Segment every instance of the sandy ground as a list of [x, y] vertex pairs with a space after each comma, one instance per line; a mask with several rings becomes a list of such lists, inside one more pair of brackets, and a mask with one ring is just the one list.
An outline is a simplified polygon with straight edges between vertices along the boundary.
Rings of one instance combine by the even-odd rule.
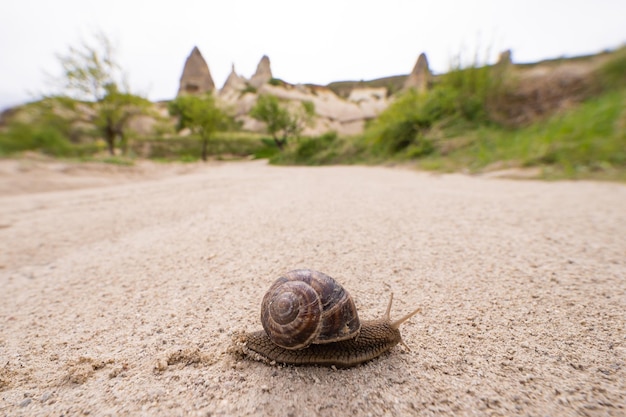
[[[140, 165], [134, 168], [2, 160], [0, 176], [0, 415], [132, 415], [197, 416], [220, 415], [341, 416], [364, 415], [626, 415], [626, 186], [606, 183], [521, 181], [453, 175], [436, 176], [404, 169], [361, 167], [292, 168], [272, 167], [258, 161], [185, 166]], [[380, 317], [391, 291], [396, 295], [392, 318], [421, 306], [422, 312], [401, 328], [410, 352], [401, 347], [360, 367], [344, 370], [313, 367], [278, 367], [243, 359], [229, 352], [235, 331], [259, 330], [259, 305], [263, 292], [279, 274], [298, 267], [314, 268], [334, 276], [352, 293], [362, 318]]]

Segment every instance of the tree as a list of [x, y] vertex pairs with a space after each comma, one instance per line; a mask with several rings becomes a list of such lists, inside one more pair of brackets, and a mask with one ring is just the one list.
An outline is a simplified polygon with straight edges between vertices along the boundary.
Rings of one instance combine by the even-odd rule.
[[106, 95], [98, 103], [98, 112], [94, 122], [96, 127], [103, 135], [108, 147], [109, 153], [113, 156], [115, 147], [116, 139], [119, 138], [119, 143], [124, 144], [127, 140], [126, 133], [128, 121], [134, 116], [145, 113], [145, 111], [150, 104], [147, 100], [129, 93], [119, 91], [116, 84], [110, 84], [105, 87]]
[[286, 144], [289, 137], [294, 136], [298, 136], [306, 126], [312, 124], [315, 113], [315, 108], [313, 103], [309, 101], [300, 102], [300, 105], [289, 108], [280, 104], [278, 97], [271, 95], [260, 95], [255, 106], [251, 109], [250, 116], [255, 119], [264, 122], [268, 133], [271, 134], [278, 148], [282, 150]]
[[218, 106], [213, 95], [209, 93], [202, 96], [190, 95], [181, 95], [169, 103], [169, 111], [171, 115], [178, 116], [178, 120], [177, 131], [188, 127], [195, 134], [199, 136], [202, 146], [201, 156], [203, 161], [207, 161], [207, 150], [209, 141], [216, 131], [227, 126], [229, 121], [228, 115], [221, 109]]
[[92, 103], [94, 112], [90, 114], [81, 113], [79, 118], [88, 118], [87, 122], [93, 123], [106, 142], [110, 154], [114, 155], [117, 138], [124, 142], [128, 121], [134, 116], [147, 113], [150, 103], [146, 98], [130, 93], [125, 74], [117, 62], [115, 50], [110, 40], [102, 33], [97, 33], [95, 37], [96, 45], [84, 43], [79, 47], [70, 47], [66, 54], [57, 56], [63, 69], [63, 74], [59, 81], [61, 89], [60, 97], [65, 100], [58, 101], [78, 113], [76, 101]]

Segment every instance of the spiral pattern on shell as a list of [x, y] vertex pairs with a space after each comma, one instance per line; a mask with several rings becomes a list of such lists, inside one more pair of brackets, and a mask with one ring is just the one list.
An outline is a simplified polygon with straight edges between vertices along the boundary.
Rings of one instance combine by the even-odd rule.
[[355, 337], [359, 332], [361, 326], [355, 304], [347, 291], [331, 277], [320, 272], [306, 269], [302, 269], [289, 272], [275, 281], [263, 298], [261, 310], [261, 321], [266, 333], [276, 345], [289, 349], [302, 349], [312, 344], [319, 344], [340, 341]]

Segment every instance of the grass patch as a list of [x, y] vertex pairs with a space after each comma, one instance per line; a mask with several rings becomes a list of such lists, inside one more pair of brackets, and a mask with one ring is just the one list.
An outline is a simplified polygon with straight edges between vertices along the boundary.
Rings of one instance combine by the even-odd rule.
[[[202, 152], [200, 139], [191, 135], [183, 137], [161, 138], [146, 138], [133, 140], [129, 145], [131, 153], [147, 158], [165, 161], [172, 161], [193, 162], [201, 159]], [[208, 142], [207, 153], [210, 157], [220, 159], [239, 159], [253, 156], [267, 148], [263, 135], [247, 132], [218, 132]]]
[[69, 141], [65, 133], [54, 125], [19, 123], [12, 123], [0, 133], [0, 156], [9, 156], [27, 151], [36, 151], [48, 156], [61, 157], [78, 158], [98, 152], [101, 147], [96, 143], [73, 143]]
[[[363, 135], [355, 138], [342, 138], [333, 136], [305, 139], [293, 144], [287, 151], [271, 159], [275, 163], [310, 164], [415, 162], [421, 168], [430, 170], [476, 172], [513, 168], [538, 168], [544, 178], [597, 179], [626, 180], [626, 94], [624, 73], [626, 66], [626, 47], [614, 52], [611, 59], [584, 80], [574, 80], [583, 86], [594, 87], [583, 91], [562, 89], [552, 98], [558, 111], [539, 112], [535, 117], [526, 118], [524, 123], [510, 123], [498, 111], [507, 106], [523, 113], [537, 103], [524, 101], [515, 74], [507, 73], [507, 67], [474, 65], [467, 68], [457, 66], [438, 78], [432, 89], [427, 92], [408, 91], [397, 97], [377, 119], [371, 122]], [[548, 82], [546, 89], [555, 87]]]
[[[555, 77], [525, 78], [518, 66], [484, 65], [475, 62], [468, 67], [461, 68], [460, 57], [448, 73], [434, 77], [428, 92], [407, 91], [395, 96], [386, 110], [368, 124], [363, 135], [343, 138], [332, 132], [318, 137], [291, 139], [282, 151], [268, 135], [245, 132], [217, 132], [208, 142], [208, 156], [219, 159], [266, 158], [272, 163], [307, 165], [344, 164], [414, 163], [425, 170], [478, 172], [509, 168], [539, 168], [544, 178], [585, 178], [626, 180], [626, 47], [613, 52], [600, 66], [583, 77], [572, 77], [566, 72], [557, 72]], [[27, 107], [23, 115], [0, 127], [0, 157], [31, 150], [57, 157], [86, 159], [98, 157], [106, 147], [92, 128], [78, 125], [54, 112], [44, 102]], [[191, 162], [201, 160], [202, 142], [195, 136], [167, 137], [171, 132], [165, 131], [153, 138], [130, 137], [127, 146], [123, 143], [124, 156], [103, 161], [123, 165], [132, 163], [133, 158], [140, 157], [163, 161]], [[345, 95], [355, 86], [374, 86], [364, 82], [333, 83], [339, 94]], [[384, 85], [392, 81], [395, 89], [400, 89], [404, 76], [378, 80]], [[282, 85], [282, 81], [273, 78], [271, 85]], [[557, 69], [561, 62], [557, 60], [549, 65]]]
[[[428, 128], [421, 129], [415, 114], [423, 111], [423, 98], [410, 101], [416, 106], [406, 112], [413, 124], [408, 126], [404, 116], [387, 115], [383, 125], [375, 126], [363, 135], [355, 137], [340, 137], [332, 133], [314, 138], [305, 138], [293, 142], [282, 152], [271, 157], [270, 162], [276, 164], [314, 165], [359, 163], [366, 164], [412, 162], [422, 169], [450, 172], [461, 171], [476, 173], [498, 169], [539, 167], [543, 177], [549, 179], [588, 179], [626, 180], [626, 89], [607, 93], [589, 100], [572, 109], [526, 127], [514, 129], [487, 123], [479, 123], [463, 118], [428, 119]], [[384, 145], [385, 135], [394, 140]]]
[[600, 68], [598, 76], [599, 75], [600, 82], [602, 87], [608, 90], [613, 89], [626, 88], [626, 46], [625, 46], [614, 52], [613, 57]]
[[318, 137], [302, 138], [293, 141], [281, 152], [276, 153], [274, 156], [270, 158], [270, 163], [280, 165], [323, 165], [340, 164], [373, 163], [372, 155], [368, 151], [368, 147], [361, 137], [340, 137], [335, 132], [331, 132]]
[[[620, 178], [619, 172], [626, 172], [626, 90], [604, 94], [599, 97], [589, 100], [574, 109], [526, 127], [514, 130], [493, 126], [482, 126], [466, 132], [464, 137], [456, 136], [440, 139], [437, 145], [439, 151], [419, 162], [421, 168], [449, 171], [464, 169], [474, 172], [489, 169], [494, 166], [503, 167], [542, 167], [546, 177], [557, 178], [599, 178], [605, 176], [609, 178]], [[449, 145], [454, 141], [461, 142], [460, 146]]]
[[109, 164], [121, 166], [132, 166], [134, 165], [134, 161], [133, 159], [117, 156], [110, 156], [105, 158], [101, 159], [101, 163], [102, 162]]

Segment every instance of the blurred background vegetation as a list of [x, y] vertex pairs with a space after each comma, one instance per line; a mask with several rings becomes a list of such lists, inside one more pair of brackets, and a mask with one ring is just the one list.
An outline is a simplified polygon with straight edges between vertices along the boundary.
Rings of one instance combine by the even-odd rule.
[[[474, 172], [497, 169], [537, 167], [544, 178], [588, 178], [626, 180], [626, 47], [610, 53], [603, 65], [584, 78], [569, 77], [565, 74], [557, 74], [554, 78], [524, 79], [509, 67], [482, 65], [477, 62], [465, 67], [455, 64], [448, 73], [439, 76], [432, 87], [422, 94], [412, 90], [399, 94], [390, 106], [368, 125], [362, 136], [346, 138], [330, 134], [317, 138], [302, 139], [286, 152], [274, 156], [271, 160], [276, 163], [290, 164], [391, 163], [409, 163], [423, 169], [451, 172], [455, 171]], [[559, 64], [562, 59], [542, 65]], [[591, 56], [574, 59], [583, 62]]]
[[[472, 173], [492, 170], [535, 168], [543, 178], [585, 178], [626, 180], [626, 47], [607, 53], [602, 65], [584, 78], [571, 78], [564, 74], [536, 79], [520, 76], [521, 71], [532, 69], [532, 65], [487, 65], [477, 61], [464, 65], [456, 58], [449, 71], [435, 78], [426, 92], [400, 91], [401, 77], [358, 83], [364, 86], [386, 86], [393, 97], [391, 104], [357, 136], [345, 137], [330, 132], [317, 137], [301, 137], [303, 123], [309, 123], [314, 110], [305, 105], [295, 113], [287, 105], [274, 99], [268, 100], [274, 107], [255, 109], [259, 119], [271, 127], [274, 113], [283, 130], [268, 128], [267, 135], [243, 131], [226, 109], [216, 109], [214, 99], [204, 98], [215, 117], [207, 120], [198, 109], [184, 113], [183, 109], [202, 106], [202, 99], [190, 104], [177, 101], [148, 105], [146, 100], [124, 88], [123, 78], [110, 77], [111, 69], [97, 67], [103, 62], [115, 62], [110, 56], [104, 61], [98, 55], [98, 49], [85, 45], [60, 58], [67, 70], [61, 92], [4, 113], [0, 125], [0, 157], [10, 157], [28, 151], [59, 157], [133, 164], [134, 158], [149, 158], [162, 161], [194, 161], [204, 159], [268, 158], [271, 163], [312, 165], [333, 164], [410, 164], [422, 169], [450, 172], [460, 171]], [[89, 97], [70, 94], [83, 75], [99, 74], [98, 89]], [[137, 135], [130, 127], [130, 118], [144, 115], [152, 117], [151, 135]], [[354, 86], [347, 83], [334, 83], [328, 86], [342, 96]], [[183, 120], [181, 114], [199, 114], [189, 117]]]

